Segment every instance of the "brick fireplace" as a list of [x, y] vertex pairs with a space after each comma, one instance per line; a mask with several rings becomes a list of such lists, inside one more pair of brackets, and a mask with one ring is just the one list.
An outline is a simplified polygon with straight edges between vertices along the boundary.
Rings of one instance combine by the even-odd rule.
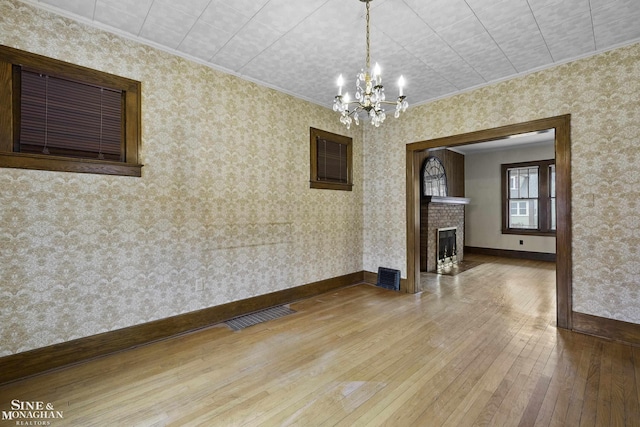
[[432, 272], [436, 270], [437, 266], [437, 239], [438, 229], [456, 227], [457, 261], [463, 260], [464, 254], [464, 206], [469, 203], [469, 199], [457, 197], [437, 197], [425, 197], [421, 203], [421, 215], [420, 228], [421, 252], [420, 257], [421, 271], [427, 271]]

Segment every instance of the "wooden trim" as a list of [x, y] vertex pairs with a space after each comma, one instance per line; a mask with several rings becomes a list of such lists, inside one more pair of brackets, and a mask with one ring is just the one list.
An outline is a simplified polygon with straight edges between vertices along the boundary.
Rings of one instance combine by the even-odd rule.
[[591, 315], [577, 312], [572, 312], [573, 322], [573, 331], [598, 337], [630, 344], [636, 346], [640, 346], [640, 324], [636, 324], [618, 320]]
[[420, 157], [419, 152], [429, 149], [444, 147], [452, 147], [499, 139], [512, 135], [555, 128], [556, 194], [556, 279], [557, 327], [571, 329], [572, 311], [572, 292], [571, 225], [571, 175], [570, 152], [570, 114], [488, 129], [408, 144], [406, 148], [407, 182], [406, 196], [407, 216], [407, 278], [406, 291], [415, 293], [416, 285], [419, 281], [419, 246], [420, 242], [419, 223], [419, 192], [420, 188], [419, 169], [414, 164]]
[[570, 115], [566, 115], [555, 118], [553, 123], [556, 131], [555, 144], [556, 176], [556, 273], [557, 285], [556, 289], [557, 309], [557, 325], [561, 328], [572, 329], [572, 252], [571, 187], [570, 134], [571, 130], [570, 121]]
[[363, 281], [367, 283], [372, 285], [376, 285], [377, 281], [377, 273], [373, 272], [365, 271], [363, 271]]
[[[117, 175], [140, 177], [142, 166], [139, 161], [141, 140], [141, 82], [24, 51], [0, 45], [0, 167], [4, 167], [71, 172]], [[125, 145], [122, 162], [103, 160], [41, 155], [15, 152], [13, 147], [19, 140], [19, 107], [19, 98], [15, 96], [20, 84], [13, 80], [19, 78], [19, 73], [14, 73], [13, 65], [30, 68], [57, 77], [84, 83], [114, 88], [123, 91], [123, 124]]]
[[11, 355], [0, 358], [0, 385], [93, 359], [197, 330], [239, 316], [274, 306], [292, 302], [363, 282], [363, 271], [357, 272], [275, 292], [154, 321], [45, 347]]
[[402, 283], [400, 290], [409, 293], [416, 293], [417, 289], [416, 284], [420, 283], [420, 216], [421, 179], [420, 175], [421, 167], [420, 163], [421, 159], [419, 154], [411, 149], [411, 144], [408, 144], [406, 154], [406, 196], [407, 200], [406, 204], [407, 238], [407, 279], [403, 287]]
[[310, 188], [319, 189], [341, 190], [344, 191], [352, 191], [353, 184], [339, 183], [326, 182], [320, 181], [310, 181]]
[[543, 261], [556, 262], [556, 253], [545, 253], [539, 252], [523, 251], [500, 249], [465, 246], [464, 251], [465, 254], [477, 254], [495, 256], [508, 258], [525, 259]]
[[[551, 165], [555, 165], [555, 159], [542, 160], [504, 164], [501, 164], [501, 198], [502, 234], [530, 235], [545, 236], [555, 236], [556, 232], [551, 229], [550, 207], [549, 168]], [[507, 170], [514, 168], [522, 168], [524, 167], [538, 167], [538, 197], [532, 199], [538, 200], [538, 210], [539, 220], [537, 229], [509, 228], [510, 208], [509, 203], [510, 183], [507, 177]]]
[[[325, 189], [347, 191], [352, 191], [353, 183], [353, 163], [352, 150], [353, 140], [349, 137], [310, 127], [310, 188], [319, 189]], [[317, 143], [317, 138], [320, 138], [341, 144], [346, 145], [347, 165], [347, 183], [341, 183], [318, 180], [318, 166]]]
[[0, 61], [0, 151], [11, 151], [13, 148], [13, 97], [12, 69], [13, 67], [11, 63]]
[[0, 167], [5, 167], [53, 171], [66, 172], [87, 173], [141, 177], [141, 171], [142, 165], [91, 159], [69, 158], [65, 158], [32, 154], [16, 153], [4, 153], [0, 152]]

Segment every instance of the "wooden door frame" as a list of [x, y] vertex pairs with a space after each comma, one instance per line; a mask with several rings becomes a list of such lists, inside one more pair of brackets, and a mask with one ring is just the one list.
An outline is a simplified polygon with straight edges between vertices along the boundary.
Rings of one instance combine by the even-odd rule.
[[566, 329], [572, 329], [572, 274], [571, 199], [570, 129], [570, 115], [558, 116], [446, 137], [406, 144], [406, 179], [407, 261], [407, 276], [403, 291], [414, 294], [420, 279], [420, 169], [417, 152], [427, 149], [458, 146], [500, 139], [511, 135], [555, 128], [556, 194], [556, 282], [557, 326]]

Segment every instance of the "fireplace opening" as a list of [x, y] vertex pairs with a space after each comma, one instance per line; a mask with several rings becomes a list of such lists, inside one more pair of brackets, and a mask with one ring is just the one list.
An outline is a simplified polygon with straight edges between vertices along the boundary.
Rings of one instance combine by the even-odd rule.
[[457, 256], [457, 252], [456, 237], [457, 227], [449, 227], [445, 228], [437, 228], [437, 244], [436, 251], [437, 257], [436, 272], [441, 272], [446, 271], [458, 263]]

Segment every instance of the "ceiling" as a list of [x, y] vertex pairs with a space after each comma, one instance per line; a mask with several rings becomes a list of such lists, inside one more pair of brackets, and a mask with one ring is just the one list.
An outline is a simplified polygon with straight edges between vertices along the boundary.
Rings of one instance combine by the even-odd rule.
[[[411, 106], [469, 89], [640, 40], [640, 0], [373, 0], [371, 4], [371, 59], [380, 64], [388, 99], [394, 99], [397, 94], [396, 81], [402, 73], [407, 83], [405, 93]], [[312, 102], [329, 107], [337, 91], [336, 80], [341, 72], [346, 80], [346, 90], [353, 94], [356, 73], [365, 65], [365, 3], [353, 0], [22, 0], [46, 9], [155, 46]]]
[[554, 146], [555, 142], [555, 130], [554, 128], [541, 131], [524, 133], [511, 135], [511, 136], [488, 141], [457, 146], [447, 148], [450, 150], [466, 155], [489, 152], [490, 151], [500, 151], [508, 149], [520, 148], [524, 146]]

